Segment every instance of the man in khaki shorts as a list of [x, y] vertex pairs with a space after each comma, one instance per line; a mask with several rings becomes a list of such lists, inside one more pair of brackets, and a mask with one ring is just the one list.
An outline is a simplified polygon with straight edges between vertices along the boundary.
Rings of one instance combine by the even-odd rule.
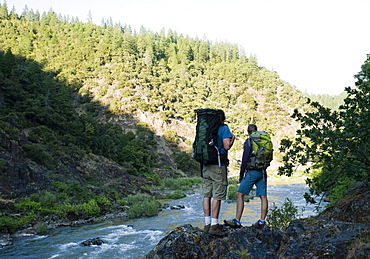
[[[232, 146], [236, 137], [231, 133], [229, 127], [224, 124], [218, 129], [218, 148], [222, 156], [226, 158], [226, 160], [221, 161], [221, 166], [217, 164], [214, 164], [203, 166], [203, 183], [200, 191], [203, 196], [203, 207], [205, 222], [205, 226], [204, 231], [212, 235], [220, 236], [224, 236], [225, 232], [221, 228], [218, 223], [218, 219], [221, 205], [221, 200], [226, 200], [227, 189], [228, 183], [227, 177], [227, 152]], [[225, 115], [222, 111], [223, 117], [223, 121], [225, 121]]]

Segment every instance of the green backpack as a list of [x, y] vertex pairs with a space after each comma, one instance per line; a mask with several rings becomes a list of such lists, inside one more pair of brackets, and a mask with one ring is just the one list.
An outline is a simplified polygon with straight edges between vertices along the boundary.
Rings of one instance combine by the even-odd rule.
[[217, 164], [221, 164], [224, 160], [224, 156], [220, 154], [220, 153], [217, 147], [218, 137], [218, 130], [221, 125], [224, 125], [221, 119], [222, 110], [206, 108], [202, 109], [196, 109], [195, 112], [197, 116], [196, 135], [193, 144], [192, 157], [198, 162], [202, 165]]
[[247, 169], [251, 169], [266, 170], [273, 158], [273, 146], [270, 135], [266, 132], [262, 131], [256, 131], [251, 134], [250, 137], [251, 142], [252, 146], [252, 153], [251, 160], [247, 165]]

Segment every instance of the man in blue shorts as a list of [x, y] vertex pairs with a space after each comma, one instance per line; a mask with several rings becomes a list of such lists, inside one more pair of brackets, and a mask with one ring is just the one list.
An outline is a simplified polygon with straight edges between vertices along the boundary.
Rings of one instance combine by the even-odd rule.
[[[242, 227], [241, 222], [240, 222], [244, 208], [244, 195], [248, 195], [252, 189], [253, 185], [256, 185], [256, 195], [260, 197], [261, 201], [261, 214], [260, 218], [253, 226], [260, 229], [264, 229], [266, 225], [265, 221], [268, 209], [267, 188], [267, 182], [265, 178], [263, 170], [249, 169], [247, 171], [247, 164], [250, 160], [252, 153], [252, 146], [251, 139], [247, 139], [244, 144], [244, 149], [242, 159], [242, 163], [240, 169], [239, 179], [240, 185], [238, 189], [237, 195], [236, 217], [231, 220], [224, 220], [225, 225], [230, 226], [234, 228], [238, 228]], [[257, 126], [254, 124], [249, 124], [247, 130], [249, 135], [250, 135], [257, 130]], [[246, 172], [244, 176], [245, 170]]]
[[[218, 131], [218, 150], [220, 150], [221, 158], [221, 167], [218, 163], [203, 166], [203, 183], [200, 192], [203, 197], [203, 207], [205, 222], [205, 226], [204, 231], [212, 235], [219, 236], [223, 236], [228, 233], [223, 231], [218, 223], [218, 219], [221, 205], [221, 200], [226, 200], [228, 182], [227, 175], [227, 168], [228, 162], [227, 157], [227, 153], [234, 143], [235, 137], [231, 132], [227, 125], [223, 124]], [[223, 111], [221, 111], [222, 121], [223, 123], [226, 119]]]

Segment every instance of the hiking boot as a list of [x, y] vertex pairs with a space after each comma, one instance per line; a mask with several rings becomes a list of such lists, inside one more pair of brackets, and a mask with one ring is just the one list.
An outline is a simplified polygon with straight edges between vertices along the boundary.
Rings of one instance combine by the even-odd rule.
[[236, 219], [231, 219], [233, 220], [224, 220], [224, 224], [227, 226], [229, 226], [233, 228], [240, 228], [243, 226], [239, 223], [238, 223]]
[[259, 219], [257, 222], [252, 225], [254, 227], [263, 231], [268, 231], [270, 229], [268, 225], [267, 226], [266, 222], [260, 223]]
[[203, 230], [205, 234], [206, 233], [209, 233], [210, 227], [212, 225], [208, 224], [206, 225], [205, 225]]
[[223, 237], [221, 236], [226, 236], [228, 233], [222, 230], [220, 225], [218, 224], [214, 225], [211, 225], [208, 233], [211, 235], [218, 236]]

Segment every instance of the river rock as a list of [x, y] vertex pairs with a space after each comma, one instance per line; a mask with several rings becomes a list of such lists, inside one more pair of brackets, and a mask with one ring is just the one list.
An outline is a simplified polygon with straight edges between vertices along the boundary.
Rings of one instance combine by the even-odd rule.
[[90, 239], [89, 239], [82, 242], [80, 243], [85, 246], [96, 245], [103, 245], [101, 244], [106, 243], [98, 237]]
[[170, 207], [172, 211], [173, 210], [178, 210], [183, 209], [186, 207], [182, 205], [175, 205], [177, 206], [172, 206]]
[[370, 188], [368, 184], [364, 184], [348, 192], [345, 197], [317, 216], [304, 219], [293, 220], [285, 230], [272, 229], [264, 232], [251, 226], [246, 226], [239, 229], [234, 229], [222, 225], [223, 229], [229, 233], [224, 237], [217, 237], [207, 234], [201, 229], [188, 224], [177, 227], [159, 242], [144, 258], [150, 259], [171, 258], [281, 258], [331, 258], [336, 259], [347, 258], [370, 259], [370, 229], [369, 220], [365, 221], [370, 214], [369, 200], [370, 196]]
[[3, 248], [4, 246], [8, 246], [13, 244], [13, 238], [9, 235], [11, 234], [0, 234], [0, 248]]

